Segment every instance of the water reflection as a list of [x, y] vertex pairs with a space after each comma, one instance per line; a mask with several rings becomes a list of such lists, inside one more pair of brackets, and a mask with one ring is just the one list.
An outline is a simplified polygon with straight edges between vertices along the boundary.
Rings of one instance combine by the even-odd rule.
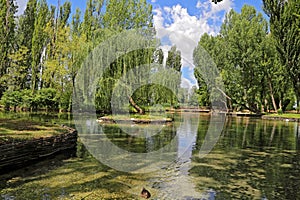
[[[168, 166], [170, 162], [176, 160], [178, 141], [178, 136], [175, 130], [176, 129], [175, 124], [167, 125], [160, 124], [161, 128], [156, 127], [156, 125], [151, 125], [151, 127], [140, 125], [132, 126], [129, 134], [123, 131], [126, 129], [124, 124], [108, 125], [99, 124], [96, 120], [89, 117], [86, 118], [82, 117], [76, 121], [76, 126], [81, 140], [92, 155], [101, 162], [115, 169], [122, 171], [134, 173], [145, 173], [157, 170], [163, 167]], [[146, 133], [145, 129], [150, 130], [160, 130], [157, 134], [144, 137], [140, 136]]]
[[[155, 191], [155, 196], [159, 199], [262, 199], [278, 199], [300, 198], [300, 194], [297, 188], [300, 186], [299, 174], [300, 170], [299, 145], [299, 123], [290, 122], [272, 121], [246, 117], [228, 117], [220, 116], [213, 118], [209, 115], [185, 113], [177, 116], [174, 124], [163, 127], [158, 134], [147, 137], [139, 137], [145, 133], [145, 127], [141, 126], [119, 127], [120, 125], [100, 125], [85, 121], [94, 132], [83, 137], [83, 140], [87, 140], [96, 147], [100, 142], [110, 140], [110, 144], [101, 143], [102, 149], [96, 148], [95, 152], [99, 157], [101, 162], [111, 162], [115, 165], [122, 165], [135, 172], [148, 172], [147, 169], [152, 169], [151, 178], [146, 185]], [[135, 153], [133, 157], [123, 152], [112, 150], [111, 143], [124, 151]], [[206, 147], [208, 143], [213, 147], [211, 152], [204, 154]], [[123, 131], [127, 128], [131, 128], [131, 135]], [[135, 168], [129, 168], [133, 161], [137, 164]], [[108, 152], [114, 152], [110, 158], [106, 157]], [[219, 131], [222, 133], [220, 137], [215, 133]], [[225, 128], [221, 125], [224, 118]], [[166, 149], [158, 154], [157, 150]], [[157, 130], [156, 126], [150, 125], [153, 129]], [[85, 134], [89, 130], [82, 130]]]
[[294, 134], [299, 125], [294, 123], [288, 123], [277, 121], [272, 121], [249, 118], [227, 117], [226, 126], [219, 141], [212, 152], [204, 158], [200, 158], [198, 154], [199, 145], [203, 142], [203, 130], [199, 129], [196, 145], [193, 151], [192, 164], [193, 165], [189, 171], [195, 182], [199, 190], [205, 191], [209, 189], [216, 191], [215, 199], [291, 199], [300, 199], [300, 194], [298, 189], [300, 185], [300, 175], [299, 177], [300, 164], [299, 151], [297, 151], [299, 144], [299, 138]]

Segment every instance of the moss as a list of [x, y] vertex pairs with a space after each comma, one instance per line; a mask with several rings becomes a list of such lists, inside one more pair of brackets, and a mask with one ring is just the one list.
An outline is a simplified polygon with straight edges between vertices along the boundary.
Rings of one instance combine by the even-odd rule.
[[[91, 200], [96, 199], [137, 199], [141, 189], [145, 183], [145, 177], [138, 176], [140, 175], [121, 172], [112, 169], [100, 163], [96, 160], [92, 158], [87, 158], [83, 159], [77, 158], [67, 160], [63, 161], [54, 159], [46, 161], [30, 168], [20, 170], [9, 177], [0, 178], [0, 196], [14, 197], [14, 199], [87, 199]], [[31, 169], [38, 169], [38, 171], [31, 171]]]

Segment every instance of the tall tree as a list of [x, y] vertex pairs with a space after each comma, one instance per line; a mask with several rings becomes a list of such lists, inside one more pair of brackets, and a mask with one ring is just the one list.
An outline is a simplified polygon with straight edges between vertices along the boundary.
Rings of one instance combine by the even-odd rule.
[[27, 48], [29, 50], [28, 51], [24, 58], [27, 67], [29, 68], [32, 62], [32, 56], [31, 58], [32, 52], [32, 41], [36, 16], [36, 12], [37, 0], [29, 0], [26, 6], [26, 8], [23, 15], [21, 16], [20, 17], [19, 27], [18, 31], [18, 35], [20, 42], [20, 46], [23, 46]]
[[108, 0], [106, 7], [106, 11], [103, 18], [104, 27], [117, 31], [127, 30], [135, 28], [146, 28], [153, 27], [152, 20], [153, 17], [152, 12], [152, 8], [151, 4], [148, 4], [146, 0]]
[[[133, 28], [146, 30], [152, 26], [152, 8], [150, 4], [148, 4], [146, 0], [108, 0], [106, 6], [106, 11], [103, 16], [103, 27], [109, 34], [118, 33], [125, 30], [133, 29]], [[96, 96], [97, 108], [106, 111], [110, 111], [110, 102], [114, 85], [117, 81], [120, 78], [133, 68], [144, 64], [148, 65], [153, 59], [154, 49], [148, 50], [142, 49], [132, 52], [119, 52], [125, 54], [109, 65], [110, 70], [104, 73], [103, 78], [99, 81], [99, 85]], [[147, 102], [148, 87], [144, 87], [143, 89], [137, 91], [131, 96], [129, 96], [129, 102], [139, 113], [143, 113], [145, 111], [137, 104]], [[132, 80], [141, 78], [139, 74], [135, 74], [132, 78]], [[125, 42], [138, 42], [138, 38], [130, 38], [130, 41]], [[87, 20], [84, 19], [83, 26], [86, 27]], [[91, 9], [90, 14], [94, 11]], [[137, 69], [136, 73], [140, 72]], [[131, 73], [132, 76], [135, 73]]]
[[72, 17], [72, 24], [71, 22], [72, 33], [73, 37], [75, 35], [79, 36], [81, 34], [81, 30], [82, 24], [80, 17], [81, 17], [81, 11], [78, 7]]
[[[84, 35], [85, 34], [87, 42], [88, 41], [94, 41], [98, 38], [96, 38], [97, 32], [101, 27], [101, 8], [102, 10], [104, 0], [87, 0], [85, 14], [84, 12], [83, 28], [82, 26]], [[96, 46], [96, 45], [97, 44], [93, 45]]]
[[45, 54], [46, 48], [47, 35], [45, 31], [45, 28], [47, 23], [49, 11], [48, 6], [46, 0], [41, 0], [38, 2], [37, 9], [37, 17], [35, 21], [34, 28], [34, 30], [32, 40], [32, 55], [31, 74], [32, 72], [31, 83], [32, 91], [34, 92], [38, 89], [40, 78], [41, 78], [39, 73], [41, 73], [43, 63], [43, 59]]
[[1, 0], [0, 3], [0, 42], [1, 40], [0, 47], [0, 97], [1, 97], [6, 88], [6, 79], [5, 75], [7, 74], [7, 68], [8, 70], [10, 64], [9, 59], [9, 55], [13, 50], [15, 48], [14, 44], [15, 40], [15, 14], [17, 11], [17, 6], [15, 5], [13, 0]]
[[166, 62], [166, 66], [171, 68], [179, 72], [180, 72], [182, 64], [181, 63], [181, 52], [178, 50], [177, 50], [176, 46], [172, 46], [170, 50], [168, 52], [168, 56]]
[[[227, 99], [227, 104], [229, 105], [229, 109], [233, 108], [244, 108], [257, 113], [261, 113], [262, 100], [266, 94], [262, 91], [265, 91], [264, 84], [260, 84], [264, 81], [264, 71], [261, 64], [264, 63], [265, 55], [271, 55], [262, 49], [266, 45], [265, 41], [268, 29], [267, 22], [260, 13], [257, 14], [254, 8], [246, 5], [242, 8], [242, 12], [239, 14], [232, 10], [227, 14], [219, 35], [215, 37], [206, 34], [202, 36], [198, 45], [194, 52], [194, 61], [196, 66], [200, 69], [206, 69], [211, 65], [205, 57], [205, 53], [202, 48], [206, 49], [214, 60], [215, 63], [225, 84], [225, 91], [221, 91], [220, 88], [216, 87]], [[213, 92], [211, 88], [207, 88], [204, 81], [206, 77], [203, 77], [198, 69], [196, 69], [195, 73], [200, 89], [199, 91], [200, 97], [203, 96], [202, 100], [202, 104], [207, 101], [207, 91], [209, 91], [211, 95]], [[275, 80], [270, 75], [270, 81]]]
[[67, 25], [67, 20], [69, 19], [71, 11], [71, 3], [68, 1], [66, 1], [59, 9], [59, 20], [58, 24], [59, 26], [63, 26]]
[[264, 9], [266, 13], [270, 18], [271, 31], [272, 35], [275, 39], [277, 50], [279, 53], [281, 62], [283, 66], [285, 66], [287, 72], [293, 84], [294, 91], [297, 99], [297, 104], [299, 108], [300, 104], [300, 64], [299, 60], [300, 54], [300, 21], [297, 17], [300, 13], [300, 0], [287, 0], [289, 1], [281, 0], [263, 0], [264, 5]]
[[223, 37], [226, 44], [226, 58], [230, 58], [225, 66], [227, 71], [225, 80], [228, 82], [224, 85], [233, 85], [234, 91], [229, 91], [231, 98], [238, 104], [254, 112], [260, 112], [260, 101], [258, 95], [262, 89], [261, 84], [260, 86], [262, 73], [259, 63], [262, 57], [261, 45], [267, 33], [267, 23], [261, 13], [257, 14], [255, 8], [247, 5], [242, 8], [241, 15], [232, 10], [228, 13], [220, 31], [222, 37]]

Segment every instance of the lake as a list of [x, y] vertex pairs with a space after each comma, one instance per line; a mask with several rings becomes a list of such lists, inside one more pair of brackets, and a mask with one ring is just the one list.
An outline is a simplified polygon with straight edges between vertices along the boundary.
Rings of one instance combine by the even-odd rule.
[[[170, 114], [175, 120], [170, 124], [152, 124], [148, 125], [122, 124], [100, 124], [93, 119], [81, 117], [80, 120], [75, 121], [82, 142], [78, 146], [78, 152], [79, 158], [64, 159], [56, 158], [50, 158], [34, 165], [5, 175], [1, 175], [0, 196], [5, 199], [138, 199], [140, 191], [144, 187], [150, 191], [153, 199], [296, 199], [300, 199], [300, 128], [299, 123], [293, 122], [263, 120], [259, 118], [241, 117], [234, 117], [222, 115], [213, 115], [194, 113], [183, 113], [181, 114]], [[65, 124], [74, 126], [71, 115], [9, 114], [14, 116]]]

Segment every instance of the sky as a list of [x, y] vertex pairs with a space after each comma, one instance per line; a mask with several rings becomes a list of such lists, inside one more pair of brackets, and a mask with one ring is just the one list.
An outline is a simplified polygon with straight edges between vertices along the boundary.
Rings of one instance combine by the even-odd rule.
[[[216, 35], [218, 32], [227, 12], [233, 9], [237, 12], [240, 12], [243, 5], [247, 4], [255, 7], [256, 10], [263, 13], [262, 6], [263, 5], [262, 0], [224, 0], [216, 4], [212, 3], [211, 0], [146, 0], [153, 5], [153, 21], [157, 33], [157, 37], [163, 42], [161, 47], [166, 55], [167, 51], [174, 45], [181, 51], [182, 59], [182, 78], [181, 87], [190, 88], [197, 84], [193, 74], [194, 68], [192, 58], [192, 53], [198, 42], [201, 36], [205, 33]], [[72, 11], [73, 13], [78, 6], [84, 13], [86, 1], [84, 0], [69, 0], [72, 4]], [[16, 0], [19, 7], [18, 16], [24, 12], [28, 0]], [[57, 5], [57, 0], [46, 0], [50, 4]], [[67, 0], [60, 0], [61, 4]]]

